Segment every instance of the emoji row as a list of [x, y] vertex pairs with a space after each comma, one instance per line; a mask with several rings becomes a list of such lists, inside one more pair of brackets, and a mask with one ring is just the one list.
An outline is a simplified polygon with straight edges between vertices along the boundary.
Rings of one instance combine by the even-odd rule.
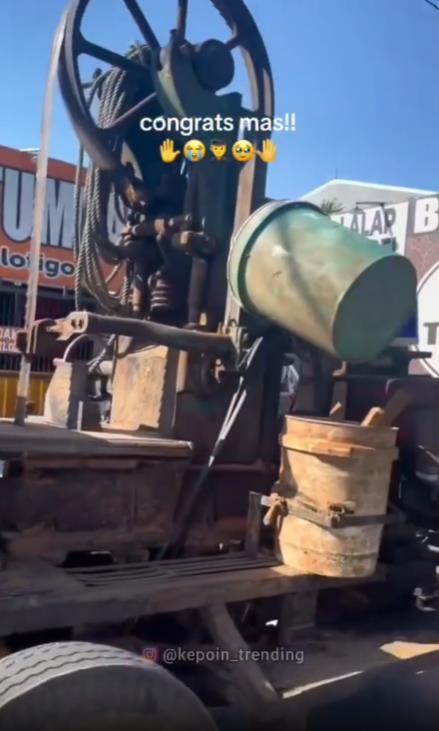
[[[234, 143], [231, 150], [232, 157], [239, 162], [244, 163], [252, 160], [257, 154], [263, 162], [270, 163], [275, 161], [277, 153], [276, 145], [269, 139], [263, 141], [262, 150], [258, 151], [251, 142], [241, 139]], [[207, 151], [206, 145], [201, 141], [196, 139], [192, 139], [185, 144], [183, 150], [184, 157], [191, 162], [198, 162], [205, 158]], [[174, 148], [174, 141], [166, 138], [160, 147], [160, 152], [163, 162], [168, 163], [173, 163], [182, 151]], [[227, 145], [219, 139], [211, 143], [209, 149], [216, 160], [222, 160], [226, 159], [227, 153]]]

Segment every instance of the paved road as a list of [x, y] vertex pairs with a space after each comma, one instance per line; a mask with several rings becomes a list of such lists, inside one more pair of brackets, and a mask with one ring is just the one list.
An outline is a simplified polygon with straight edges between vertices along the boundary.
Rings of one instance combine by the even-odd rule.
[[[406, 678], [398, 677], [397, 673], [387, 670], [385, 678], [365, 679], [363, 687], [355, 691], [343, 701], [325, 702], [311, 710], [306, 726], [301, 726], [299, 709], [287, 711], [283, 719], [275, 722], [270, 720], [258, 727], [259, 731], [302, 731], [305, 727], [308, 731], [378, 731], [439, 731], [439, 670], [431, 670], [427, 669], [408, 674]], [[216, 718], [220, 731], [253, 731], [255, 725], [236, 715]]]
[[[309, 642], [303, 641], [305, 660], [302, 666], [278, 666], [270, 669], [269, 673], [276, 686], [294, 690], [298, 686], [336, 676], [338, 680], [318, 686], [285, 701], [285, 717], [278, 722], [269, 721], [260, 728], [275, 731], [326, 731], [333, 729], [345, 731], [439, 731], [439, 613], [425, 614], [414, 611], [405, 616], [390, 615], [367, 621], [362, 625], [332, 632], [323, 631]], [[245, 725], [243, 719], [231, 716], [219, 720], [220, 731], [250, 731], [252, 724]], [[297, 717], [301, 718], [300, 703], [305, 701], [310, 709], [306, 714], [308, 719], [306, 727], [297, 722]]]

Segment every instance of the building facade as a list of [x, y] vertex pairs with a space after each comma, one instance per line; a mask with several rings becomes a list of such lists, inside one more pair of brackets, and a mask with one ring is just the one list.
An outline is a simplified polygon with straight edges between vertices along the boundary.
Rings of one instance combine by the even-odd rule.
[[387, 205], [406, 201], [411, 198], [425, 197], [430, 195], [434, 195], [436, 191], [422, 190], [410, 188], [383, 185], [349, 180], [333, 179], [306, 194], [303, 199], [320, 206], [326, 202], [333, 202], [341, 207], [345, 212], [366, 207]]
[[[29, 269], [29, 255], [33, 221], [33, 210], [36, 170], [36, 159], [32, 154], [0, 146], [0, 416], [11, 416], [14, 409], [18, 368], [20, 359], [16, 346], [16, 333], [24, 322], [26, 287]], [[50, 160], [48, 169], [47, 192], [40, 263], [40, 286], [37, 307], [37, 319], [63, 317], [74, 308], [74, 276], [75, 270], [72, 246], [73, 242], [75, 171], [75, 166], [56, 160]], [[34, 362], [30, 391], [30, 398], [36, 412], [41, 412], [46, 387], [54, 366], [49, 359], [42, 357]]]

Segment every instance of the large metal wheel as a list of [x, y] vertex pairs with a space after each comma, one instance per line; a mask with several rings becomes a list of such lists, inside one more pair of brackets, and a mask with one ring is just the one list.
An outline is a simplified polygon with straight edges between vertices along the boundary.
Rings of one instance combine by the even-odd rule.
[[13, 654], [0, 661], [0, 728], [9, 731], [190, 731], [215, 731], [215, 725], [205, 707], [190, 690], [162, 667], [128, 652], [110, 647], [79, 642], [45, 644]]
[[[169, 45], [161, 47], [149, 22], [136, 0], [120, 0], [134, 20], [144, 42], [141, 58], [125, 56], [86, 38], [83, 32], [84, 16], [92, 0], [72, 0], [66, 16], [63, 48], [59, 75], [62, 91], [71, 119], [83, 145], [93, 161], [102, 169], [123, 175], [119, 156], [114, 154], [108, 141], [116, 133], [123, 134], [147, 112], [153, 116], [168, 111], [163, 109], [163, 97], [154, 82], [167, 54], [173, 54], [172, 69], [178, 68], [184, 58], [190, 58], [190, 76], [195, 81], [199, 94], [211, 105], [221, 99], [216, 93], [230, 84], [234, 75], [233, 50], [238, 49], [243, 53], [251, 88], [253, 114], [270, 117], [273, 113], [273, 84], [267, 52], [256, 24], [242, 0], [209, 0], [223, 17], [232, 32], [227, 42], [210, 39], [196, 45], [190, 44], [186, 38], [189, 0], [178, 0], [177, 16]], [[79, 59], [84, 55], [125, 71], [133, 87], [138, 87], [139, 93], [133, 105], [107, 126], [98, 126], [90, 113], [85, 80], [81, 78]], [[187, 73], [184, 79], [174, 79], [177, 98], [179, 93], [179, 83], [188, 81]], [[183, 110], [186, 115], [196, 114], [196, 108]]]

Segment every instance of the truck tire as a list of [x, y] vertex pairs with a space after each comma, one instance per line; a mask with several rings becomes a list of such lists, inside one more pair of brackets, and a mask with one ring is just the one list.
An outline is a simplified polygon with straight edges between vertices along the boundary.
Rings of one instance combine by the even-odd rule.
[[0, 729], [7, 731], [190, 731], [215, 731], [215, 725], [204, 705], [187, 687], [161, 666], [126, 651], [107, 646], [81, 642], [65, 642], [39, 645], [10, 655], [0, 661]]

